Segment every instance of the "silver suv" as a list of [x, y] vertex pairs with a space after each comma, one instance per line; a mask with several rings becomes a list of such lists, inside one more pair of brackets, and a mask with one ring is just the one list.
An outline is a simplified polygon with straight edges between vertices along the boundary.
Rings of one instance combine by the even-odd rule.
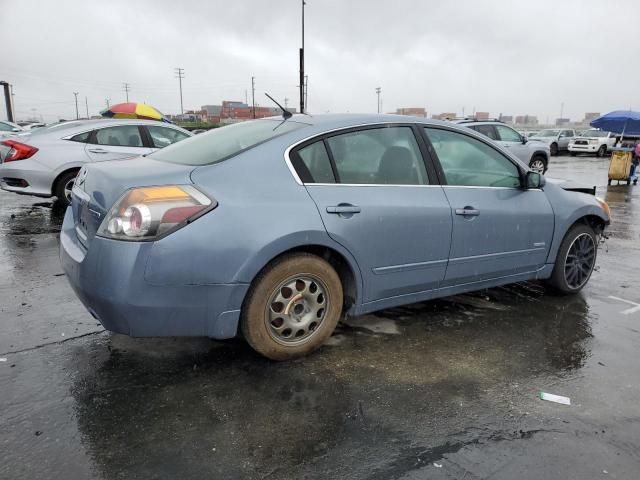
[[456, 123], [472, 129], [492, 139], [528, 165], [534, 171], [543, 174], [547, 171], [550, 154], [550, 150], [549, 146], [541, 142], [531, 142], [515, 130], [502, 122], [498, 121], [489, 121], [461, 120], [454, 123]]

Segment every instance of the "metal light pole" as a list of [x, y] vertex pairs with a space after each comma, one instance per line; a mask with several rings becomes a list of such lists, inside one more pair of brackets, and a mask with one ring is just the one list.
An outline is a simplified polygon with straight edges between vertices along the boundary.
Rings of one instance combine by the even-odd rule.
[[305, 0], [301, 0], [302, 2], [302, 46], [299, 51], [300, 70], [299, 73], [299, 93], [300, 113], [304, 113], [305, 111], [304, 85], [305, 74], [304, 73], [304, 24], [305, 26], [304, 17], [304, 8], [306, 4]]
[[89, 119], [88, 101], [88, 97], [86, 96], [85, 96], [85, 100], [86, 114], [86, 118]]
[[179, 80], [180, 97], [181, 109], [181, 114], [183, 117], [184, 113], [183, 103], [182, 84], [182, 80], [184, 77], [184, 69], [176, 66], [175, 70], [177, 77]]
[[379, 115], [380, 111], [380, 101], [381, 87], [376, 87], [377, 101], [377, 112]]
[[0, 85], [3, 87], [4, 91], [5, 100], [7, 116], [7, 120], [13, 122], [14, 120], [14, 115], [12, 105], [10, 89], [10, 84], [5, 81], [0, 81]]
[[73, 93], [75, 97], [75, 103], [76, 117], [77, 121], [79, 119], [78, 102], [78, 96], [79, 92], [73, 92]]

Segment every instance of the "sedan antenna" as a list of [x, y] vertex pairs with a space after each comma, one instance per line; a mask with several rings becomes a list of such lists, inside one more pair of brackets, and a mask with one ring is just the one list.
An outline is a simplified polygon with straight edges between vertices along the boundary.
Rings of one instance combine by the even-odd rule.
[[282, 115], [285, 121], [293, 115], [290, 111], [287, 110], [272, 97], [267, 93], [265, 91], [265, 95], [279, 107], [282, 111]]

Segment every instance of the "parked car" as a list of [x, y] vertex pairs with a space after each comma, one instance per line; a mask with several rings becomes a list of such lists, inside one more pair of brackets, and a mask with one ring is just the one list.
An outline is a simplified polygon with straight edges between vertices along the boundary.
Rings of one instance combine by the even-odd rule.
[[448, 123], [396, 115], [296, 115], [289, 119], [262, 119], [235, 124], [196, 136], [139, 159], [85, 164], [78, 176], [60, 234], [61, 261], [68, 280], [88, 310], [109, 330], [133, 336], [207, 336], [220, 339], [242, 335], [255, 350], [272, 359], [283, 360], [306, 354], [319, 347], [331, 334], [342, 315], [359, 315], [386, 308], [524, 280], [545, 280], [561, 293], [576, 293], [586, 285], [595, 264], [598, 240], [609, 220], [608, 206], [593, 195], [566, 190], [549, 182], [496, 143], [470, 129]]
[[17, 135], [16, 134], [24, 131], [22, 127], [12, 122], [8, 121], [0, 121], [0, 138]]
[[594, 154], [599, 157], [603, 157], [607, 154], [608, 150], [615, 146], [616, 140], [616, 134], [595, 129], [583, 131], [579, 136], [574, 138], [569, 142], [568, 149], [571, 156], [575, 156], [579, 153], [587, 153]]
[[527, 137], [521, 134], [512, 128], [499, 121], [485, 121], [463, 120], [455, 123], [462, 125], [478, 132], [494, 140], [504, 147], [535, 171], [542, 174], [547, 172], [550, 153], [549, 147], [538, 142], [529, 142]]
[[67, 122], [25, 132], [0, 142], [0, 188], [16, 193], [41, 197], [56, 197], [63, 204], [70, 202], [72, 185], [80, 167], [86, 163], [133, 157], [149, 153], [191, 136], [190, 132], [166, 123], [143, 120], [126, 120], [104, 119]]
[[562, 151], [567, 151], [570, 140], [576, 136], [576, 133], [574, 129], [544, 129], [529, 137], [530, 140], [544, 143], [548, 145], [552, 156], [556, 156]]
[[25, 131], [29, 131], [33, 129], [41, 128], [46, 126], [46, 124], [42, 122], [19, 122], [18, 125]]

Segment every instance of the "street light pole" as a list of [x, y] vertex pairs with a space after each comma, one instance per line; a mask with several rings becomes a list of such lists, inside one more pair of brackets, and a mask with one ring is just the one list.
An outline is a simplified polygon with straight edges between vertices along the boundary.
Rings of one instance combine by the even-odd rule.
[[300, 70], [299, 73], [299, 96], [300, 112], [305, 113], [304, 83], [305, 78], [304, 69], [304, 28], [305, 24], [304, 19], [304, 8], [306, 4], [305, 0], [301, 0], [302, 2], [302, 46], [299, 51]]
[[184, 69], [176, 66], [175, 71], [179, 80], [180, 97], [181, 111], [181, 115], [184, 116], [183, 100], [182, 87], [182, 80], [184, 77]]
[[78, 102], [78, 96], [79, 92], [73, 92], [73, 93], [75, 97], [75, 103], [76, 117], [77, 121], [79, 119]]
[[380, 101], [381, 87], [376, 87], [377, 101], [377, 112], [379, 115], [380, 111]]

